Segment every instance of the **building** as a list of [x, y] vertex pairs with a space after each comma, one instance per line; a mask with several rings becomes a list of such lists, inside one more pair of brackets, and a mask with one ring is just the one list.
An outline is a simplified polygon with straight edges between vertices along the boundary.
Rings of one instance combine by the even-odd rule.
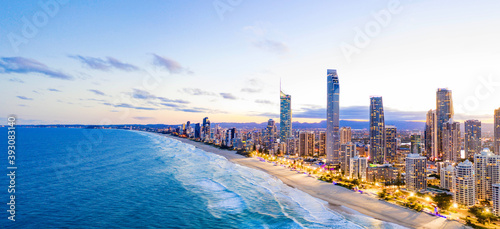
[[476, 197], [477, 200], [492, 200], [492, 185], [500, 182], [500, 155], [494, 155], [489, 149], [485, 149], [479, 154], [474, 155], [474, 169], [475, 175]]
[[299, 156], [303, 156], [301, 157], [308, 156], [314, 156], [315, 137], [314, 133], [304, 131], [299, 133]]
[[444, 160], [447, 160], [453, 163], [459, 163], [461, 156], [460, 157], [461, 145], [461, 138], [460, 123], [452, 121], [454, 119], [450, 119], [447, 123], [443, 124], [442, 137], [442, 142], [443, 156]]
[[493, 150], [496, 155], [500, 155], [500, 108], [499, 108], [495, 110], [494, 115], [494, 150]]
[[391, 163], [396, 163], [397, 161], [397, 134], [397, 128], [394, 126], [386, 126], [385, 131], [385, 136], [386, 136], [385, 140], [386, 148], [386, 152], [385, 156], [386, 160], [387, 161]]
[[436, 112], [438, 139], [438, 157], [443, 158], [442, 156], [444, 152], [442, 141], [443, 137], [443, 128], [444, 124], [448, 122], [453, 116], [453, 108], [452, 95], [452, 91], [445, 88], [441, 88], [437, 90], [436, 97]]
[[373, 182], [373, 183], [377, 182], [384, 183], [388, 185], [391, 184], [395, 184], [399, 181], [401, 181], [401, 174], [399, 169], [395, 167], [394, 167], [390, 164], [383, 164], [385, 165], [381, 165], [373, 167], [368, 167], [367, 169], [367, 173], [366, 178], [368, 182]]
[[339, 129], [339, 89], [339, 79], [336, 70], [332, 69], [327, 69], [327, 117], [326, 145], [327, 163], [338, 163], [339, 161], [340, 142]]
[[475, 180], [473, 164], [468, 160], [460, 163], [456, 166], [455, 171], [455, 176], [454, 200], [455, 203], [469, 207], [474, 205], [476, 201], [475, 186]]
[[290, 155], [296, 155], [298, 152], [298, 143], [297, 139], [292, 137], [287, 139], [287, 154]]
[[411, 147], [410, 152], [416, 154], [422, 154], [422, 149], [421, 145], [422, 141], [421, 135], [412, 134], [411, 137]]
[[351, 127], [344, 127], [340, 128], [340, 145], [350, 143], [351, 141], [352, 135], [351, 131]]
[[326, 154], [326, 132], [322, 131], [319, 134], [319, 148], [318, 146], [319, 150], [319, 156], [325, 156]]
[[272, 144], [275, 143], [275, 142], [277, 138], [276, 134], [277, 132], [277, 128], [274, 120], [273, 119], [269, 119], [268, 122], [268, 124], [265, 130], [266, 130], [265, 133], [264, 143], [267, 149], [271, 149], [272, 148]]
[[210, 122], [207, 116], [203, 120], [203, 124], [201, 128], [202, 128], [202, 137], [203, 141], [207, 141], [208, 142], [210, 140], [211, 132]]
[[429, 110], [426, 117], [425, 136], [425, 155], [428, 159], [433, 160], [439, 159], [438, 158], [438, 143], [437, 136], [438, 138], [437, 127], [437, 123], [436, 110]]
[[500, 184], [493, 184], [492, 187], [493, 198], [492, 199], [493, 203], [492, 208], [493, 206], [493, 212], [497, 217], [500, 216]]
[[406, 158], [406, 189], [410, 191], [417, 192], [425, 191], [427, 188], [427, 158], [419, 155], [420, 154], [409, 154]]
[[280, 142], [286, 142], [287, 139], [292, 136], [292, 119], [291, 100], [291, 96], [286, 94], [284, 94], [280, 89]]
[[481, 143], [481, 121], [477, 120], [469, 120], [465, 121], [465, 140], [464, 138], [465, 144], [465, 152], [466, 158], [471, 159], [473, 158], [475, 154], [477, 154], [481, 153], [482, 146]]
[[340, 164], [342, 173], [347, 176], [349, 175], [349, 173], [350, 159], [354, 157], [358, 156], [356, 149], [356, 145], [351, 143], [346, 143], [348, 144], [342, 144], [341, 146], [340, 155], [341, 153], [340, 160]]
[[453, 190], [454, 184], [455, 170], [453, 166], [452, 165], [448, 165], [447, 167], [441, 169], [440, 172], [440, 188], [442, 189]]
[[385, 161], [385, 128], [384, 113], [382, 97], [370, 97], [370, 161], [376, 164], [383, 164]]
[[348, 174], [349, 178], [355, 179], [359, 179], [363, 181], [367, 179], [367, 172], [366, 174], [368, 164], [367, 159], [368, 158], [355, 156], [355, 157], [350, 158], [349, 163], [349, 167]]

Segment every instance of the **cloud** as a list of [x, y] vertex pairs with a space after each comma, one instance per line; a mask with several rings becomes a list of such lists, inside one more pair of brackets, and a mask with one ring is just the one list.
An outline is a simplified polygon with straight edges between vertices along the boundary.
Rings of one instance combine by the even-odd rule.
[[216, 94], [211, 92], [200, 90], [202, 89], [194, 88], [184, 88], [182, 91], [188, 94], [193, 95], [203, 95], [212, 96], [216, 96]]
[[128, 108], [140, 110], [159, 110], [156, 108], [144, 107], [134, 106], [130, 104], [124, 103], [117, 104], [105, 103], [101, 103], [104, 105], [110, 106], [118, 108]]
[[174, 108], [178, 108], [183, 107], [181, 105], [172, 103], [161, 103], [161, 105]]
[[190, 103], [189, 101], [178, 99], [170, 99], [163, 97], [156, 96], [146, 91], [138, 89], [133, 89], [133, 91], [131, 94], [132, 97], [136, 99], [147, 100], [155, 100], [157, 99], [163, 102], [168, 103], [175, 103], [186, 104]]
[[62, 92], [60, 90], [52, 88], [48, 88], [49, 91], [58, 92]]
[[153, 64], [159, 67], [162, 67], [166, 69], [172, 74], [177, 74], [182, 73], [184, 72], [189, 74], [193, 74], [193, 72], [188, 69], [183, 67], [181, 64], [174, 60], [169, 58], [160, 56], [156, 54], [153, 54], [154, 58]]
[[244, 88], [241, 89], [242, 92], [253, 93], [257, 93], [262, 91], [262, 89], [245, 88]]
[[189, 101], [178, 99], [170, 99], [163, 97], [158, 97], [156, 98], [162, 101], [162, 102], [171, 103], [169, 102], [174, 103], [187, 104], [191, 103]]
[[24, 83], [24, 81], [20, 79], [16, 78], [9, 79], [10, 82]]
[[0, 57], [0, 74], [2, 73], [6, 74], [11, 73], [17, 73], [21, 74], [36, 73], [44, 75], [53, 78], [67, 80], [72, 80], [73, 78], [72, 76], [65, 74], [61, 72], [50, 69], [49, 67], [35, 60], [21, 57]]
[[[426, 111], [401, 111], [396, 109], [390, 108], [384, 108], [385, 120], [388, 121], [406, 121], [425, 120]], [[369, 119], [369, 106], [351, 106], [349, 107], [340, 107], [340, 120], [365, 120]], [[317, 106], [310, 106], [301, 109], [294, 113], [293, 117], [297, 118], [326, 119], [326, 108]]]
[[105, 96], [107, 95], [103, 92], [95, 89], [89, 89], [88, 91], [92, 92], [97, 95]]
[[150, 117], [137, 116], [132, 118], [135, 118], [133, 119], [142, 120], [151, 120], [156, 118]]
[[289, 50], [287, 46], [283, 43], [278, 41], [275, 41], [267, 39], [263, 39], [255, 42], [252, 44], [255, 46], [266, 51], [282, 55], [283, 54], [287, 53]]
[[220, 93], [221, 96], [225, 99], [236, 100], [237, 98], [233, 95], [230, 93]]
[[139, 70], [139, 68], [133, 65], [126, 63], [120, 61], [115, 58], [111, 57], [107, 57], [106, 59], [97, 58], [93, 57], [86, 57], [78, 55], [73, 55], [75, 56], [68, 56], [71, 58], [78, 60], [83, 64], [88, 67], [92, 69], [106, 71], [110, 70], [111, 68], [115, 68], [120, 70], [129, 71], [135, 71]]
[[274, 103], [268, 100], [262, 100], [258, 99], [254, 101], [257, 103], [264, 104], [274, 104]]
[[33, 100], [33, 98], [29, 98], [24, 96], [17, 96], [17, 98], [24, 100]]

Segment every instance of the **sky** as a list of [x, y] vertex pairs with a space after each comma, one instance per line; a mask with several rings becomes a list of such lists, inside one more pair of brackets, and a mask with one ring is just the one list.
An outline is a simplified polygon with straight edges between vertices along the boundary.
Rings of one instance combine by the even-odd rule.
[[0, 1], [0, 89], [2, 96], [0, 116], [17, 115], [20, 124], [139, 124], [158, 123], [175, 124], [200, 121], [207, 116], [213, 122], [264, 122], [270, 118], [279, 119], [279, 88], [292, 97], [293, 122], [318, 122], [326, 118], [326, 69], [337, 69], [340, 82], [340, 118], [344, 120], [368, 120], [369, 96], [383, 96], [386, 120], [403, 121], [425, 121], [426, 111], [436, 108], [436, 89], [444, 88], [452, 89], [456, 120], [478, 119], [486, 123], [493, 123], [493, 110], [500, 107], [500, 71], [497, 67], [500, 59], [500, 24], [500, 1], [419, 1], [415, 0], [355, 1], [251, 1], [247, 0], [171, 1], [94, 1], [43, 0], [39, 1]]

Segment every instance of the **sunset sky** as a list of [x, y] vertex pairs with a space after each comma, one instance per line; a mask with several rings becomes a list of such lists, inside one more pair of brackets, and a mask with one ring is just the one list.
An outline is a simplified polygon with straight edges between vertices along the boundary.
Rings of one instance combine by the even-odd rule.
[[278, 119], [280, 78], [283, 91], [292, 96], [293, 121], [318, 122], [326, 118], [326, 69], [337, 69], [340, 81], [341, 120], [368, 120], [369, 96], [382, 96], [387, 120], [423, 121], [427, 111], [436, 107], [435, 97], [437, 88], [444, 87], [452, 90], [456, 120], [478, 119], [491, 124], [494, 109], [500, 108], [500, 13], [500, 1], [365, 1], [323, 1], [319, 2], [226, 0], [204, 1], [37, 1], [1, 1], [0, 6], [0, 88], [2, 94], [1, 117], [16, 114], [21, 124], [93, 124], [158, 123], [177, 124], [190, 120], [196, 122], [207, 116], [214, 122], [263, 122], [271, 118]]

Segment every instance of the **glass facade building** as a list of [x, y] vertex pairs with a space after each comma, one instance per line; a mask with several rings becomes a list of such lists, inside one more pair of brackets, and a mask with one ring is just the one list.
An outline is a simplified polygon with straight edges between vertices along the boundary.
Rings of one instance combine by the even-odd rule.
[[283, 93], [284, 92], [280, 91], [280, 142], [286, 142], [287, 139], [292, 136], [292, 119], [291, 100], [291, 96]]
[[444, 124], [448, 122], [453, 116], [453, 108], [452, 95], [452, 91], [444, 88], [437, 89], [436, 100], [436, 112], [438, 140], [438, 157], [441, 159], [444, 151], [442, 141], [443, 137], [443, 128]]
[[370, 161], [376, 164], [384, 164], [385, 160], [385, 137], [386, 139], [385, 132], [385, 125], [383, 104], [382, 97], [371, 97], [370, 100]]
[[481, 121], [477, 120], [469, 120], [465, 121], [465, 152], [466, 158], [470, 159], [470, 160], [475, 156], [473, 155], [478, 154], [480, 153], [482, 149], [481, 136]]
[[339, 161], [340, 140], [339, 131], [339, 80], [336, 69], [327, 69], [327, 118], [326, 145], [327, 163], [338, 163]]

